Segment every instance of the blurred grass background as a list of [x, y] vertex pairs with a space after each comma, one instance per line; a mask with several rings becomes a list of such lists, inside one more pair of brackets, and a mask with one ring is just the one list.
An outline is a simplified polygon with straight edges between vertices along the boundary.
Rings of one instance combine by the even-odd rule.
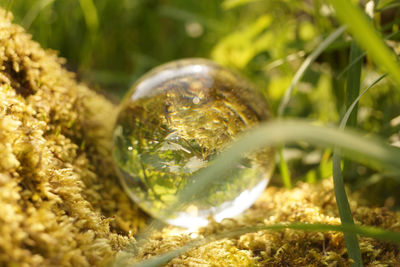
[[[201, 57], [210, 58], [239, 72], [256, 85], [269, 101], [272, 113], [276, 114], [281, 99], [291, 82], [296, 71], [307, 56], [331, 33], [340, 25], [334, 17], [332, 8], [323, 0], [227, 0], [223, 1], [207, 0], [198, 1], [176, 0], [121, 0], [117, 1], [101, 0], [28, 0], [20, 1], [0, 0], [1, 6], [10, 8], [15, 17], [15, 22], [24, 26], [43, 47], [59, 50], [59, 55], [67, 59], [67, 68], [77, 73], [79, 79], [105, 94], [116, 103], [136, 80], [144, 73], [153, 67], [168, 61], [186, 57]], [[326, 124], [337, 124], [345, 109], [346, 98], [345, 91], [352, 39], [350, 35], [345, 34], [326, 49], [308, 69], [297, 87], [284, 116], [306, 118]], [[361, 99], [358, 111], [358, 128], [381, 136], [393, 144], [400, 144], [400, 94], [391, 81], [386, 78], [373, 88]], [[284, 149], [285, 157], [288, 161], [292, 179], [313, 182], [332, 175], [331, 149], [321, 150], [303, 143]], [[377, 171], [352, 163], [345, 175], [346, 182], [353, 189], [362, 190], [374, 202], [392, 207], [398, 206], [397, 193], [400, 187], [395, 180], [383, 178], [391, 175], [384, 170]], [[383, 36], [390, 36], [386, 43], [399, 55], [400, 51], [398, 28], [400, 19], [399, 3], [395, 0], [360, 1], [360, 5], [364, 10], [368, 1], [373, 3], [373, 22]], [[367, 57], [362, 59], [361, 89], [365, 87], [382, 74]], [[281, 179], [274, 179], [274, 183], [281, 184]]]
[[[78, 73], [82, 80], [90, 82], [120, 95], [141, 75], [152, 67], [171, 60], [186, 57], [208, 57], [240, 70], [257, 83], [263, 83], [260, 87], [265, 89], [273, 71], [291, 74], [307, 51], [311, 50], [335, 26], [322, 14], [324, 8], [318, 3], [294, 0], [288, 1], [218, 1], [210, 0], [196, 1], [174, 0], [123, 0], [119, 1], [99, 0], [77, 0], [73, 1], [51, 0], [31, 0], [19, 1], [1, 0], [2, 6], [6, 6], [11, 2], [11, 9], [15, 16], [15, 21], [28, 29], [42, 46], [60, 51], [60, 55], [68, 59], [68, 67]], [[282, 84], [282, 89], [290, 82], [291, 76], [279, 74], [273, 82]], [[273, 90], [273, 97], [279, 99], [283, 90]], [[311, 75], [309, 79], [317, 79]]]

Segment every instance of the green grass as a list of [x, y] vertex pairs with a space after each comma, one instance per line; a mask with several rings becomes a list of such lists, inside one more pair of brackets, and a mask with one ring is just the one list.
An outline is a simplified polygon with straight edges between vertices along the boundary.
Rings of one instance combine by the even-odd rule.
[[290, 189], [292, 186], [292, 184], [290, 176], [290, 170], [286, 160], [285, 160], [283, 152], [284, 151], [284, 147], [283, 146], [279, 146], [278, 150], [279, 154], [279, 165], [280, 173], [282, 177], [283, 184], [285, 187], [286, 188]]
[[[348, 110], [346, 114], [348, 114], [344, 123], [341, 123], [341, 129], [344, 128], [347, 122], [349, 126], [356, 127], [357, 121], [357, 111], [358, 101], [353, 102], [357, 97], [359, 93], [362, 66], [362, 62], [358, 59], [362, 54], [362, 52], [355, 41], [353, 41], [350, 50], [349, 62], [357, 62], [349, 68], [346, 89], [346, 104], [345, 106]], [[352, 214], [345, 189], [343, 174], [341, 168], [341, 159], [340, 150], [335, 148], [333, 154], [333, 170], [332, 170], [336, 200], [338, 207], [340, 217], [343, 224], [354, 225]], [[354, 261], [351, 266], [362, 266], [362, 258], [357, 236], [353, 233], [344, 233], [344, 236], [349, 255]], [[345, 167], [344, 170], [349, 165], [349, 161], [344, 161], [343, 163]]]
[[[293, 80], [291, 81], [290, 85], [286, 90], [284, 96], [281, 101], [279, 106], [278, 113], [278, 117], [282, 117], [283, 115], [295, 88], [307, 70], [310, 66], [321, 54], [330, 45], [345, 31], [345, 27], [341, 27], [329, 35], [306, 59], [302, 64], [294, 76]], [[283, 153], [284, 147], [283, 145], [278, 148], [279, 152], [279, 156], [280, 162], [279, 167], [282, 178], [283, 183], [286, 188], [291, 188], [291, 184], [290, 171], [287, 163], [285, 159]]]
[[338, 19], [348, 26], [349, 30], [358, 43], [368, 52], [368, 54], [380, 69], [388, 72], [393, 80], [398, 84], [400, 84], [400, 67], [397, 62], [395, 54], [389, 49], [383, 41], [383, 39], [368, 20], [365, 14], [363, 14], [361, 10], [355, 6], [350, 1], [344, 0], [330, 0], [336, 12]]
[[[342, 224], [354, 225], [353, 219], [345, 189], [343, 180], [343, 176], [341, 168], [341, 159], [340, 150], [336, 149], [335, 148], [333, 156], [333, 175], [335, 194], [340, 216]], [[353, 266], [362, 266], [362, 259], [357, 237], [355, 233], [349, 232], [344, 234], [347, 248], [349, 253], [349, 257], [354, 260]], [[386, 76], [386, 74], [381, 76], [377, 79], [360, 94], [353, 101], [349, 106], [340, 123], [340, 129], [344, 129], [352, 116], [354, 125], [356, 121], [354, 114], [356, 114], [356, 108], [360, 99], [370, 88], [376, 84]], [[361, 73], [360, 74], [361, 66], [355, 66], [358, 70], [349, 72], [348, 85], [354, 86], [356, 83], [355, 87], [348, 86], [347, 90], [354, 90], [359, 91], [359, 82], [353, 80], [359, 80]], [[352, 45], [352, 48], [355, 47], [356, 53], [351, 53], [350, 58], [354, 60], [354, 57], [358, 57], [362, 52], [356, 47]], [[348, 96], [352, 94], [347, 94]]]
[[286, 89], [285, 94], [280, 104], [278, 111], [278, 117], [282, 117], [284, 114], [286, 108], [296, 86], [309, 68], [312, 63], [339, 37], [346, 31], [346, 27], [340, 27], [332, 33], [322, 42], [318, 46], [306, 59], [299, 68], [294, 76], [293, 80], [291, 81], [290, 86]]
[[[349, 132], [344, 135], [340, 132], [330, 133], [333, 129], [325, 128], [316, 128], [307, 123], [296, 121], [280, 121], [273, 123], [267, 124], [256, 129], [234, 144], [230, 150], [222, 154], [215, 163], [200, 173], [199, 182], [195, 187], [189, 187], [181, 195], [179, 207], [190, 196], [200, 191], [213, 179], [218, 176], [240, 159], [240, 155], [258, 147], [275, 145], [284, 142], [303, 140], [319, 145], [323, 144], [335, 147], [333, 158], [333, 176], [336, 199], [342, 223], [353, 230], [344, 231], [346, 244], [349, 255], [353, 260], [352, 266], [363, 266], [357, 235], [361, 232], [356, 230], [345, 190], [341, 168], [341, 150], [346, 150], [348, 155], [357, 155], [355, 159], [365, 158], [374, 158], [374, 162], [379, 161], [382, 165], [386, 165], [391, 161], [396, 160], [390, 167], [400, 169], [400, 151], [389, 146], [380, 141], [367, 139]], [[351, 126], [356, 127], [357, 105], [360, 97], [357, 97], [359, 93], [361, 74], [361, 61], [358, 61], [349, 68], [346, 92], [346, 104], [350, 107], [342, 121], [340, 129], [343, 130], [348, 121]], [[370, 26], [362, 21], [362, 16], [358, 16], [357, 9], [345, 8], [350, 11], [345, 17], [354, 17], [355, 21], [350, 22], [357, 24], [370, 35], [369, 39], [355, 36], [362, 45], [372, 40], [372, 44], [378, 46], [377, 51], [369, 45], [365, 47], [373, 53], [386, 55], [386, 59], [382, 60], [374, 57], [378, 64], [383, 65], [383, 69], [389, 69], [396, 81], [396, 69], [397, 65], [393, 65], [392, 58], [386, 47], [377, 41]], [[342, 27], [322, 43], [305, 61], [296, 74], [282, 101], [277, 115], [281, 117], [295, 86], [309, 66], [331, 42], [344, 32]], [[355, 61], [363, 54], [357, 44], [352, 42], [349, 62]], [[283, 175], [286, 187], [291, 186], [287, 179], [288, 175]], [[342, 10], [341, 4], [337, 2], [336, 9]], [[287, 166], [283, 165], [280, 170], [286, 170]], [[149, 261], [148, 265], [144, 264], [143, 266], [154, 266]], [[161, 256], [156, 260], [167, 260]], [[380, 77], [374, 84], [383, 77]], [[282, 149], [280, 153], [282, 159]]]
[[[337, 147], [344, 151], [345, 155], [355, 160], [361, 160], [374, 166], [378, 163], [400, 174], [400, 150], [385, 144], [385, 142], [375, 137], [366, 138], [363, 134], [347, 130], [312, 125], [308, 122], [296, 120], [284, 120], [266, 123], [261, 125], [244, 136], [223, 153], [208, 167], [201, 170], [196, 178], [198, 182], [185, 188], [180, 195], [176, 204], [171, 206], [170, 212], [180, 209], [185, 206], [187, 200], [193, 195], [201, 191], [211, 182], [240, 160], [242, 155], [246, 152], [253, 151], [260, 147], [277, 145], [283, 142], [288, 143], [303, 140], [316, 145], [325, 146]], [[339, 207], [348, 206], [346, 194], [342, 192], [345, 188], [340, 179], [339, 183], [335, 183], [335, 188]], [[355, 227], [346, 215], [341, 214], [342, 220], [348, 227]], [[140, 236], [140, 240], [147, 239], [153, 229], [148, 232]], [[345, 231], [346, 236], [353, 236], [359, 232], [356, 231]], [[352, 256], [356, 248], [348, 245], [349, 255]], [[356, 261], [356, 265], [360, 265], [360, 259], [355, 256], [351, 257]], [[154, 222], [153, 226], [156, 229], [160, 226], [159, 222]], [[182, 253], [177, 250], [170, 255], [178, 255]], [[340, 170], [340, 166], [333, 166]], [[395, 240], [400, 243], [400, 238]], [[346, 238], [347, 243], [350, 238]], [[355, 241], [350, 239], [350, 243]], [[340, 161], [339, 157], [336, 162]]]
[[[400, 67], [396, 62], [395, 57], [392, 53], [386, 46], [362, 13], [348, 1], [343, 0], [331, 0], [339, 19], [343, 21], [348, 26], [354, 37], [369, 53], [373, 60], [383, 69], [389, 71], [395, 81], [399, 84], [400, 80]], [[341, 170], [341, 163], [340, 150], [335, 149], [333, 157], [333, 174], [336, 199], [342, 223], [353, 225], [354, 223], [344, 187], [342, 171]], [[356, 59], [361, 57], [363, 53], [356, 42], [352, 42], [349, 62], [357, 62], [349, 68], [346, 92], [346, 107], [350, 105], [359, 93], [362, 63]], [[360, 250], [356, 234], [350, 232], [345, 234], [345, 240], [349, 255], [354, 261], [351, 266], [363, 266]], [[358, 101], [355, 101], [342, 124], [341, 128], [345, 127], [347, 120], [349, 125], [355, 127], [357, 122], [357, 107]]]

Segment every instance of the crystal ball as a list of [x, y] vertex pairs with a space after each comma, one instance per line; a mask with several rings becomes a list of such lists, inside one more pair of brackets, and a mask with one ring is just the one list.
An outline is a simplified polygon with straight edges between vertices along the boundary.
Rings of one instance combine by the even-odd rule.
[[171, 211], [171, 206], [178, 201], [179, 193], [193, 181], [193, 177], [197, 172], [211, 163], [218, 154], [228, 148], [242, 132], [257, 124], [270, 118], [268, 107], [264, 97], [236, 73], [211, 61], [203, 59], [185, 59], [171, 62], [160, 66], [150, 71], [137, 81], [122, 101], [113, 134], [113, 156], [121, 183], [128, 195], [145, 211], [154, 217], [171, 224], [188, 228], [193, 228], [206, 225], [211, 216], [217, 221], [238, 215], [252, 205], [265, 188], [271, 174], [274, 163], [274, 149], [265, 148], [243, 155], [242, 160], [233, 167], [228, 169], [221, 177], [214, 177], [207, 187], [193, 196], [178, 210]]

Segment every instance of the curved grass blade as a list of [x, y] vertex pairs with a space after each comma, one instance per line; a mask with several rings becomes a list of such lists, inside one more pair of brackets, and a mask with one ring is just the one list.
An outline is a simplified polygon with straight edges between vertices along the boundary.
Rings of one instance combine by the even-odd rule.
[[261, 1], [259, 0], [226, 0], [222, 2], [222, 7], [226, 10], [238, 7], [251, 3]]
[[261, 231], [280, 231], [286, 229], [309, 231], [316, 231], [320, 232], [335, 231], [346, 233], [352, 233], [381, 240], [400, 244], [400, 233], [373, 227], [366, 226], [346, 225], [311, 224], [299, 223], [293, 223], [291, 224], [279, 224], [259, 226], [241, 228], [227, 232], [214, 235], [201, 239], [197, 239], [185, 245], [180, 248], [146, 260], [127, 266], [146, 267], [152, 267], [161, 266], [167, 263], [174, 258], [196, 247], [215, 241], [226, 238], [231, 238], [245, 234]]
[[[334, 191], [341, 221], [342, 224], [354, 225], [354, 221], [352, 216], [350, 207], [346, 193], [344, 184], [343, 179], [343, 175], [341, 169], [341, 158], [339, 149], [335, 148], [333, 154], [333, 173]], [[344, 237], [349, 257], [355, 261], [350, 266], [363, 266], [362, 262], [362, 258], [357, 236], [352, 232], [344, 233]]]
[[[352, 3], [346, 0], [330, 0], [333, 6], [339, 19], [348, 26], [350, 31], [361, 46], [368, 52], [375, 63], [381, 68], [390, 73], [392, 78], [400, 85], [400, 68], [393, 53], [387, 47], [372, 26], [368, 20], [359, 9], [352, 5]], [[342, 175], [340, 168], [340, 157], [337, 150], [335, 151], [334, 160], [334, 169], [338, 183]], [[362, 264], [359, 261], [356, 266]], [[337, 186], [335, 185], [335, 191]], [[345, 123], [343, 125], [344, 128]]]
[[355, 65], [360, 63], [361, 61], [367, 54], [368, 53], [364, 52], [361, 54], [347, 65], [336, 77], [336, 79], [340, 79], [345, 73]]
[[287, 106], [294, 89], [297, 84], [303, 76], [305, 72], [308, 68], [318, 57], [321, 53], [341, 35], [346, 29], [346, 27], [342, 26], [329, 35], [314, 51], [310, 54], [302, 64], [296, 73], [290, 85], [286, 90], [283, 98], [278, 109], [278, 117], [282, 117]]
[[244, 153], [256, 150], [263, 147], [269, 147], [285, 143], [292, 143], [302, 140], [314, 145], [337, 147], [343, 150], [348, 157], [358, 161], [365, 160], [369, 160], [370, 165], [379, 164], [395, 172], [400, 173], [400, 149], [389, 145], [377, 138], [369, 137], [365, 137], [359, 132], [351, 130], [341, 130], [334, 128], [325, 127], [313, 125], [309, 122], [302, 120], [277, 120], [274, 121], [262, 123], [237, 141], [228, 149], [220, 154], [208, 167], [201, 170], [193, 178], [196, 182], [189, 185], [179, 194], [177, 203], [171, 206], [168, 212], [177, 211], [194, 195], [203, 190], [206, 186], [233, 166], [241, 159]]
[[[278, 111], [278, 117], [282, 117], [295, 87], [311, 64], [316, 60], [321, 53], [341, 35], [345, 31], [346, 27], [341, 27], [335, 31], [326, 38], [304, 61], [296, 73], [289, 87], [286, 89], [285, 94], [279, 106]], [[279, 158], [280, 162], [279, 167], [283, 182], [286, 188], [291, 188], [291, 180], [290, 173], [288, 168], [287, 163], [284, 157], [283, 150], [284, 145], [279, 147]]]
[[[357, 63], [352, 66], [349, 70], [346, 89], [346, 109], [352, 104], [359, 94], [360, 88], [361, 73], [362, 63], [361, 61], [357, 61]], [[354, 40], [351, 45], [350, 56], [350, 62], [351, 62], [362, 56], [363, 52], [358, 46]], [[353, 108], [354, 112], [350, 113], [348, 120], [348, 124], [352, 127], [356, 126], [357, 122], [357, 101]]]
[[220, 154], [208, 167], [199, 171], [193, 178], [196, 182], [187, 186], [177, 197], [178, 201], [166, 211], [172, 213], [181, 209], [189, 199], [193, 196], [201, 192], [215, 179], [222, 176], [226, 170], [230, 169], [241, 159], [243, 154], [247, 152], [254, 151], [263, 147], [269, 147], [283, 143], [292, 143], [301, 140], [306, 141], [314, 145], [337, 147], [346, 152], [346, 156], [358, 161], [367, 160], [370, 165], [379, 164], [395, 172], [400, 173], [400, 149], [391, 146], [379, 139], [371, 137], [366, 138], [361, 134], [357, 132], [349, 130], [343, 130], [313, 125], [308, 122], [300, 120], [275, 120], [277, 121], [267, 122], [254, 129], [243, 136], [228, 149]]
[[87, 27], [92, 34], [95, 34], [97, 31], [99, 26], [99, 22], [97, 10], [93, 0], [79, 0], [80, 5], [83, 12], [84, 17]]
[[[346, 72], [356, 64], [358, 64], [367, 54], [366, 52], [362, 52], [360, 55], [351, 61], [350, 62], [336, 77], [336, 79], [340, 79]], [[385, 40], [393, 37], [400, 33], [396, 31], [386, 36], [385, 35]], [[400, 22], [400, 20], [397, 21]]]
[[355, 160], [368, 159], [370, 164], [379, 162], [381, 166], [385, 166], [390, 169], [400, 172], [400, 149], [388, 145], [380, 139], [363, 137], [360, 133], [348, 130], [342, 131], [337, 129], [312, 125], [308, 122], [300, 120], [278, 120], [261, 124], [245, 135], [224, 152], [208, 167], [199, 171], [195, 178], [197, 182], [187, 187], [180, 195], [180, 201], [183, 202], [191, 196], [205, 188], [212, 180], [221, 175], [228, 169], [238, 162], [244, 153], [257, 150], [261, 147], [273, 146], [277, 144], [295, 142], [301, 140], [306, 141], [315, 145], [328, 146], [341, 148], [350, 157]]
[[357, 104], [362, 96], [372, 87], [378, 83], [380, 81], [388, 75], [386, 74], [384, 74], [380, 76], [365, 89], [364, 90], [353, 102], [348, 109], [342, 119], [339, 127], [340, 129], [344, 129], [346, 126], [348, 120], [354, 108]]
[[[347, 152], [347, 156], [356, 160], [360, 160], [360, 155], [369, 160], [371, 164], [377, 162], [391, 170], [400, 173], [400, 149], [388, 145], [382, 140], [371, 137], [365, 138], [361, 133], [348, 130], [343, 131], [338, 129], [312, 125], [311, 123], [301, 120], [278, 120], [264, 123], [243, 136], [228, 149], [219, 155], [215, 161], [206, 168], [201, 170], [196, 177], [197, 182], [190, 185], [178, 196], [178, 202], [166, 211], [171, 213], [180, 209], [184, 203], [194, 195], [203, 190], [210, 182], [230, 168], [241, 159], [243, 153], [256, 150], [261, 147], [278, 145], [284, 142], [288, 143], [302, 140], [314, 145], [330, 146], [332, 147], [336, 146]], [[149, 236], [153, 229], [158, 227], [163, 224], [159, 221], [154, 220], [148, 230], [137, 239], [145, 239]]]
[[283, 180], [284, 187], [289, 189], [292, 187], [290, 175], [290, 171], [288, 167], [287, 163], [284, 157], [283, 150], [283, 146], [280, 146], [279, 148], [280, 166], [279, 164], [280, 171], [282, 178], [282, 182]]
[[[334, 187], [334, 191], [339, 212], [341, 223], [344, 224], [354, 225], [354, 221], [352, 215], [345, 188], [343, 174], [341, 168], [341, 158], [339, 149], [335, 148], [333, 154], [333, 162], [332, 171]], [[362, 63], [359, 59], [349, 70], [346, 89], [346, 108], [353, 104], [351, 111], [355, 111], [348, 113], [348, 118], [350, 126], [355, 126], [357, 122], [357, 102], [353, 101], [359, 94]], [[362, 258], [357, 236], [352, 233], [345, 233], [344, 236], [345, 242], [348, 252], [349, 257], [355, 261], [350, 266], [363, 266], [362, 262]], [[352, 41], [350, 53], [350, 62], [353, 62], [363, 54], [361, 49], [360, 49], [355, 41]], [[346, 160], [344, 163], [345, 166], [349, 164]]]
[[[336, 148], [333, 154], [333, 173], [334, 189], [339, 212], [342, 224], [355, 225], [352, 217], [351, 211], [345, 189], [343, 180], [343, 176], [341, 168], [341, 159], [340, 150]], [[354, 260], [353, 266], [362, 266], [362, 259], [357, 237], [354, 233], [345, 233], [344, 236], [346, 244], [348, 251], [349, 257]], [[377, 79], [360, 94], [352, 103], [343, 117], [340, 124], [340, 129], [344, 130], [345, 126], [361, 97], [373, 86], [381, 80], [386, 76], [386, 73]]]
[[42, 10], [49, 5], [50, 5], [55, 1], [53, 0], [40, 0], [42, 1], [38, 1], [30, 8], [28, 12], [23, 19], [21, 24], [24, 28], [29, 29], [34, 20], [35, 20]]
[[353, 5], [351, 1], [345, 0], [329, 0], [336, 12], [336, 15], [340, 21], [348, 26], [348, 29], [361, 47], [366, 51], [377, 65], [379, 67], [390, 74], [391, 78], [398, 84], [400, 84], [400, 67], [393, 52], [388, 48], [374, 28], [360, 9]]
[[389, 3], [381, 7], [377, 6], [379, 7], [375, 10], [379, 12], [380, 12], [385, 10], [394, 8], [400, 6], [400, 3], [395, 1], [392, 1], [392, 3]]

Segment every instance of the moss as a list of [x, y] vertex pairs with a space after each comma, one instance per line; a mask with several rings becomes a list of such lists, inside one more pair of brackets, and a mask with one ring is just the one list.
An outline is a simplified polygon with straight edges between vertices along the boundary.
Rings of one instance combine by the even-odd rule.
[[[278, 232], [268, 231], [261, 231], [210, 243], [195, 249], [169, 262], [167, 266], [196, 266], [200, 265], [209, 266], [349, 266], [350, 262], [347, 255], [343, 234], [336, 232], [309, 232], [288, 230]], [[255, 204], [241, 216], [235, 219], [226, 219], [219, 223], [213, 222], [206, 227], [199, 230], [197, 234], [201, 237], [246, 226], [290, 222], [302, 222], [336, 224], [340, 223], [335, 201], [332, 182], [328, 179], [315, 185], [301, 183], [295, 188], [290, 190], [281, 188], [269, 187]], [[148, 258], [183, 245], [192, 238], [194, 234], [189, 234], [172, 227], [168, 227], [153, 235], [144, 246], [139, 247], [136, 256], [136, 261]], [[400, 253], [397, 245], [362, 237], [360, 237], [360, 245], [365, 266], [397, 266], [400, 262]], [[400, 232], [399, 220], [400, 214], [391, 212], [384, 208], [373, 208], [360, 206], [353, 196], [351, 203], [355, 219], [357, 224], [372, 225]]]
[[[22, 28], [11, 23], [11, 15], [0, 10], [0, 19], [0, 265], [35, 266], [89, 266], [109, 263], [121, 249], [134, 240], [133, 236], [146, 224], [146, 218], [121, 190], [113, 170], [110, 149], [110, 135], [115, 115], [115, 108], [106, 99], [90, 90], [85, 85], [77, 83], [74, 75], [63, 68], [64, 60], [57, 57], [55, 52], [42, 50]], [[349, 266], [342, 233], [333, 232], [321, 233], [288, 230], [280, 232], [261, 231], [218, 241], [196, 248], [172, 260], [168, 266]], [[331, 182], [327, 180], [317, 185], [301, 184], [291, 190], [269, 187], [257, 202], [239, 218], [210, 223], [207, 227], [200, 229], [197, 235], [202, 236], [244, 226], [296, 221], [307, 222], [339, 223], [338, 215]], [[180, 246], [191, 240], [193, 236], [177, 228], [169, 226], [154, 234], [145, 245], [136, 248], [135, 261], [147, 258]], [[351, 205], [357, 223], [381, 227], [400, 232], [400, 214], [385, 209], [362, 206], [356, 197], [351, 196]], [[360, 245], [366, 266], [395, 266], [400, 264], [399, 246], [366, 238], [360, 238]], [[123, 250], [119, 255], [127, 256]]]
[[23, 266], [66, 265], [83, 266], [98, 265], [126, 244], [144, 223], [146, 218], [127, 198], [121, 190], [114, 174], [110, 154], [110, 128], [113, 124], [115, 109], [106, 99], [90, 90], [84, 85], [77, 83], [74, 75], [63, 68], [64, 60], [57, 57], [55, 51], [45, 51], [20, 27], [11, 23], [11, 15], [1, 10], [0, 17], [0, 196], [0, 265], [15, 264]]

